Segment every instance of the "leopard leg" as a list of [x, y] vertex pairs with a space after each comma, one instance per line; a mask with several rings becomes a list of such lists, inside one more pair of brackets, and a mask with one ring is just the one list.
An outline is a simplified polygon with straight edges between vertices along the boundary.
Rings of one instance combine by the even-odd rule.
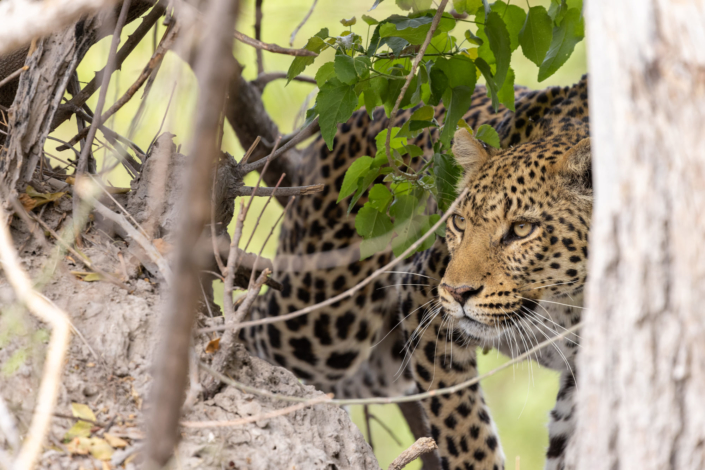
[[575, 400], [576, 384], [574, 373], [566, 371], [561, 374], [560, 382], [561, 386], [558, 393], [555, 408], [550, 412], [549, 433], [549, 446], [546, 456], [547, 458], [545, 468], [547, 470], [563, 470], [567, 468], [565, 459], [568, 446], [572, 444], [576, 426]]

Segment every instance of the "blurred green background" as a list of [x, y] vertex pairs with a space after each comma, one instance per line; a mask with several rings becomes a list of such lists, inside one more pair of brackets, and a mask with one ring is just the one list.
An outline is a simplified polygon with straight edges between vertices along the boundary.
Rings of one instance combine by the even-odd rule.
[[[547, 445], [547, 417], [557, 395], [558, 375], [534, 364], [523, 363], [507, 369], [481, 383], [498, 428], [507, 461], [507, 470], [514, 469], [519, 458], [522, 470], [542, 469]], [[152, 91], [148, 96], [144, 114], [129, 137], [145, 151], [156, 134], [165, 115], [163, 130], [175, 134], [175, 143], [183, 145], [182, 152], [187, 152], [198, 89], [192, 72], [175, 53], [169, 52], [159, 72]], [[393, 0], [388, 0], [369, 13], [373, 0], [341, 2], [336, 0], [320, 0], [309, 20], [298, 33], [294, 41], [294, 47], [302, 47], [310, 37], [324, 27], [330, 28], [331, 34], [340, 34], [345, 28], [338, 22], [342, 19], [368, 14], [379, 20], [399, 11]], [[285, 87], [285, 80], [278, 80], [267, 86], [263, 98], [268, 111], [277, 124], [282, 134], [293, 131], [316, 88], [310, 84], [294, 82]], [[385, 467], [414, 440], [395, 405], [371, 406], [369, 411], [391, 429], [401, 445], [375, 420], [371, 420], [372, 441], [381, 466]], [[314, 0], [264, 0], [262, 40], [288, 47], [291, 34], [307, 13]], [[585, 42], [581, 42], [569, 60], [555, 75], [541, 83], [537, 82], [538, 69], [517, 50], [512, 59], [517, 84], [535, 88], [575, 83], [586, 71]], [[149, 34], [113, 77], [107, 95], [106, 109], [132, 84], [153, 53], [153, 38]], [[105, 64], [110, 40], [109, 36], [93, 47], [79, 68], [79, 81], [86, 82]], [[142, 97], [141, 91], [107, 123], [118, 133], [128, 135]], [[258, 251], [283, 208], [274, 201], [268, 208], [248, 251]], [[255, 50], [238, 42], [235, 55], [245, 67], [244, 75], [249, 79], [256, 77]], [[241, 1], [242, 7], [237, 28], [244, 33], [254, 37], [254, 0]], [[287, 71], [292, 57], [264, 52], [265, 72]], [[479, 358], [480, 374], [503, 364], [507, 358], [493, 351]], [[239, 158], [244, 152], [226, 121], [223, 149]], [[118, 166], [105, 178], [114, 186], [129, 187], [130, 178], [122, 167]], [[265, 200], [256, 198], [244, 227], [243, 243], [249, 238], [254, 221]], [[65, 141], [76, 133], [76, 124], [74, 120], [64, 123], [53, 135]], [[350, 409], [353, 419], [367, 437], [362, 407], [355, 406]], [[73, 156], [69, 151], [57, 152], [55, 142], [47, 141], [46, 151], [64, 160]], [[304, 72], [313, 77], [319, 65], [332, 58], [330, 49]], [[273, 257], [276, 251], [278, 228], [263, 252], [265, 256]], [[113, 157], [104, 158], [103, 151], [98, 151], [98, 168], [114, 165]], [[365, 39], [368, 33], [366, 23], [360, 21], [352, 28]], [[138, 21], [125, 28], [122, 41], [137, 27]], [[254, 184], [258, 175], [252, 174], [247, 176], [246, 184]], [[464, 32], [464, 26], [460, 23], [454, 35], [460, 38]], [[550, 0], [534, 1], [529, 4], [549, 6]], [[97, 93], [87, 104], [94, 110], [97, 100]], [[158, 39], [164, 33], [164, 26], [159, 24]], [[406, 468], [419, 469], [420, 463], [416, 462]], [[167, 107], [173, 90], [174, 95], [167, 113]], [[217, 299], [222, 295], [222, 288], [216, 292]], [[525, 2], [513, 2], [525, 8]]]

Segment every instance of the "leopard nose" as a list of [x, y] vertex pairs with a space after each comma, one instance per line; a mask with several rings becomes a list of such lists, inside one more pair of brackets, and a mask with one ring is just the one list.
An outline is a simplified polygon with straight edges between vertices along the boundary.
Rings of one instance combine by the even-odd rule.
[[476, 288], [468, 286], [453, 287], [448, 285], [444, 283], [440, 286], [457, 301], [460, 305], [464, 305], [471, 297], [475, 296], [481, 292], [483, 288], [483, 286]]

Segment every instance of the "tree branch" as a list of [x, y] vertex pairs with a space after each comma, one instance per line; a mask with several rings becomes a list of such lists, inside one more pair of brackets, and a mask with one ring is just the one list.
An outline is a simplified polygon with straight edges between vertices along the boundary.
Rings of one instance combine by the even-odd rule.
[[421, 455], [435, 451], [438, 447], [435, 441], [429, 437], [421, 437], [414, 444], [404, 451], [392, 462], [388, 468], [388, 470], [400, 470], [407, 466], [407, 465], [421, 456]]
[[[280, 198], [285, 197], [314, 194], [323, 191], [325, 184], [316, 184], [316, 185], [292, 187], [278, 188], [276, 191], [276, 196]], [[255, 188], [246, 186], [242, 186], [230, 193], [231, 197], [247, 196], [252, 194], [253, 190], [255, 196], [265, 197], [274, 195], [275, 191], [274, 188], [264, 187]]]
[[274, 53], [295, 56], [310, 56], [315, 57], [319, 56], [315, 52], [304, 49], [296, 49], [286, 48], [275, 44], [265, 43], [256, 39], [254, 39], [240, 32], [235, 31], [234, 36], [238, 41], [251, 46], [259, 50], [265, 50]]

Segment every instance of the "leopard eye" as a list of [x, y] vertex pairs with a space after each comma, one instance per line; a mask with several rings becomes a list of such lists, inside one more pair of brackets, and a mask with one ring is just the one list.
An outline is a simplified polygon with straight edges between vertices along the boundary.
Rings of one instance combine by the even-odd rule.
[[525, 238], [533, 232], [534, 228], [534, 224], [527, 222], [517, 222], [512, 225], [511, 230], [516, 238]]
[[466, 226], [466, 220], [462, 215], [456, 214], [453, 217], [453, 224], [455, 228], [459, 231], [463, 232], [465, 230]]

